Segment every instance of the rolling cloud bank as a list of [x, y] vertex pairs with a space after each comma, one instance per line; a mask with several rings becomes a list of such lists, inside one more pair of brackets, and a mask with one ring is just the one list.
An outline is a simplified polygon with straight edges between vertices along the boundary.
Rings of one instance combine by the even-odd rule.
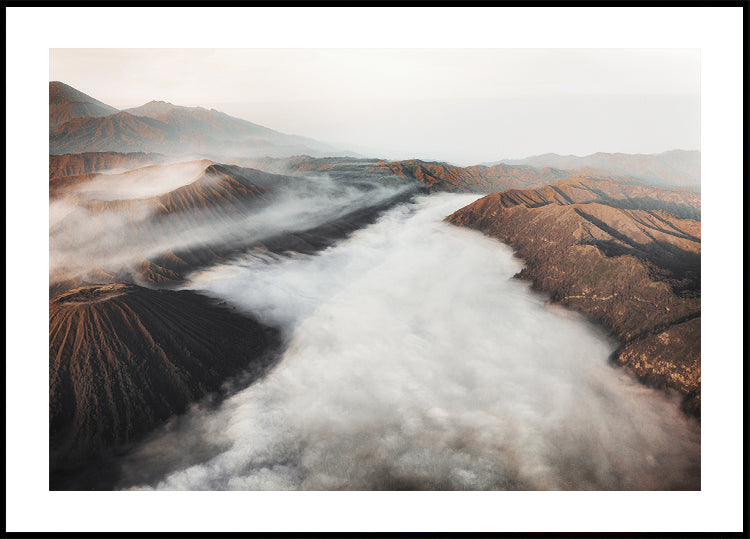
[[218, 246], [227, 249], [243, 247], [282, 235], [311, 229], [361, 209], [382, 205], [415, 189], [413, 182], [391, 185], [384, 184], [371, 177], [355, 177], [334, 180], [324, 173], [294, 177], [257, 173], [262, 175], [242, 183], [236, 180], [246, 169], [213, 164], [207, 159], [163, 166], [146, 167], [117, 174], [101, 174], [64, 190], [50, 202], [50, 282], [68, 279], [86, 279], [102, 271], [113, 274], [131, 273], [145, 259], [197, 249], [212, 249]]
[[[700, 427], [680, 412], [677, 400], [640, 384], [607, 362], [615, 344], [576, 314], [551, 305], [514, 276], [523, 266], [509, 248], [476, 232], [443, 223], [443, 217], [477, 199], [477, 195], [435, 194], [393, 207], [371, 225], [315, 255], [286, 256], [252, 252], [225, 264], [194, 273], [185, 287], [206, 293], [283, 330], [286, 346], [276, 367], [263, 379], [235, 393], [219, 405], [204, 403], [167, 425], [122, 461], [121, 489], [347, 489], [700, 489]], [[317, 222], [308, 208], [328, 208], [328, 214], [359, 199], [344, 192], [310, 202], [301, 197], [289, 202], [288, 211], [269, 213], [259, 229], [284, 229], [292, 223]]]

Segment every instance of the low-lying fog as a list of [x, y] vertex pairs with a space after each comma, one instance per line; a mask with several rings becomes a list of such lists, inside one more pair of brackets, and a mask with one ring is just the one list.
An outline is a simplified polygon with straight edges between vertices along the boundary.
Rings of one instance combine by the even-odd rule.
[[158, 196], [188, 184], [195, 180], [212, 162], [207, 160], [196, 160], [165, 165], [154, 165], [126, 171], [112, 171], [100, 172], [91, 180], [79, 185], [73, 190], [75, 194], [85, 199], [100, 200], [114, 200], [137, 199]]
[[[203, 160], [169, 165], [146, 167], [115, 175], [98, 175], [92, 180], [76, 186], [66, 194], [50, 201], [50, 282], [72, 278], [84, 279], [100, 270], [112, 274], [129, 273], [144, 261], [167, 253], [218, 246], [230, 247], [243, 246], [279, 235], [311, 229], [359, 209], [376, 206], [416, 188], [416, 184], [407, 182], [397, 185], [389, 185], [369, 177], [345, 179], [332, 179], [324, 173], [293, 178], [273, 176], [260, 187], [269, 192], [246, 202], [252, 205], [239, 212], [222, 203], [223, 198], [231, 200], [232, 195], [219, 192], [209, 208], [187, 207], [170, 214], [158, 213], [164, 208], [157, 197], [195, 181], [212, 162]], [[219, 175], [202, 176], [203, 187], [208, 187], [210, 182], [220, 183]], [[89, 209], [86, 203], [109, 204], [105, 209]]]
[[123, 464], [122, 488], [190, 489], [691, 489], [700, 488], [700, 428], [680, 412], [676, 401], [643, 386], [607, 363], [614, 344], [576, 315], [550, 305], [513, 276], [522, 267], [509, 248], [478, 233], [443, 223], [441, 219], [478, 197], [445, 194], [419, 198], [388, 211], [377, 222], [315, 256], [245, 258], [195, 274], [189, 285], [285, 329], [288, 345], [275, 369], [264, 379], [236, 393], [218, 407], [198, 406], [134, 452]]

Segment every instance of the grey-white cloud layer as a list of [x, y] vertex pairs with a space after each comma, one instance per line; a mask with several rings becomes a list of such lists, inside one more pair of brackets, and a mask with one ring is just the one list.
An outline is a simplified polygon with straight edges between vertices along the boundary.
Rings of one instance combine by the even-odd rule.
[[191, 285], [287, 329], [288, 345], [278, 366], [265, 379], [235, 394], [217, 409], [198, 407], [138, 450], [123, 464], [123, 487], [173, 489], [655, 489], [700, 488], [700, 429], [681, 413], [675, 400], [641, 385], [607, 363], [613, 344], [579, 317], [549, 305], [525, 284], [511, 278], [522, 266], [508, 248], [480, 234], [443, 223], [441, 218], [477, 197], [445, 194], [419, 198], [416, 204], [397, 206], [375, 223], [316, 256], [279, 259], [250, 258], [195, 275]]

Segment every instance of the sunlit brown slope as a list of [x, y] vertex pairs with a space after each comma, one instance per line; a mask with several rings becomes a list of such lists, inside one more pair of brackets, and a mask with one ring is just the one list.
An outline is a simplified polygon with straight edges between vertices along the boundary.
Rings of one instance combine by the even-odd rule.
[[534, 189], [523, 190], [511, 189], [501, 193], [492, 194], [492, 197], [498, 197], [498, 203], [505, 207], [524, 205], [528, 207], [538, 207], [550, 204], [562, 205], [580, 203], [599, 202], [624, 209], [642, 210], [661, 209], [669, 211], [678, 216], [696, 219], [700, 218], [701, 199], [700, 194], [689, 190], [670, 190], [638, 184], [596, 179], [586, 176], [572, 176], [557, 182]]
[[356, 174], [378, 178], [382, 181], [392, 183], [403, 181], [419, 182], [427, 192], [445, 191], [450, 192], [466, 192], [489, 193], [514, 188], [525, 188], [541, 186], [574, 175], [574, 172], [547, 168], [537, 169], [523, 165], [507, 165], [459, 167], [444, 163], [426, 162], [419, 160], [411, 160], [390, 162], [382, 160], [338, 157], [318, 158], [307, 156], [295, 156], [287, 158], [238, 159], [234, 162], [272, 172], [286, 174], [302, 174], [312, 172], [324, 173], [334, 177]]
[[[268, 175], [262, 172], [246, 169], [243, 173], [231, 172], [224, 166], [204, 161], [206, 168], [188, 184], [154, 197], [140, 199], [118, 200], [92, 200], [82, 203], [88, 210], [95, 214], [107, 211], [127, 214], [144, 205], [157, 206], [156, 215], [194, 215], [206, 211], [218, 216], [232, 210], [238, 210], [250, 201], [267, 193], [266, 189], [256, 186], [253, 182]], [[169, 166], [159, 169], [169, 170]], [[134, 170], [124, 175], [133, 174]]]
[[[94, 175], [58, 178], [50, 180], [50, 198], [61, 198], [64, 205], [76, 200], [73, 211], [50, 227], [50, 247], [58, 273], [50, 276], [52, 283], [73, 278], [84, 269], [86, 281], [98, 276], [97, 283], [127, 278], [129, 273], [122, 274], [124, 268], [118, 257], [125, 256], [130, 260], [141, 259], [140, 270], [146, 280], [158, 282], [180, 278], [172, 268], [186, 270], [218, 260], [233, 249], [236, 242], [247, 241], [236, 227], [236, 220], [264, 204], [268, 191], [254, 184], [254, 180], [273, 181], [273, 175], [249, 169], [233, 170], [205, 161], [207, 167], [186, 185], [154, 197], [134, 199], [99, 200], [80, 195], [87, 182], [91, 182]], [[143, 169], [113, 176], [105, 181], [126, 181], [130, 175], [156, 174], [164, 170], [171, 170], [175, 165]], [[148, 258], [163, 251], [159, 266], [166, 265], [164, 272], [156, 272]], [[170, 251], [170, 246], [181, 247], [179, 255]]]
[[538, 186], [552, 182], [571, 175], [567, 172], [549, 168], [536, 169], [527, 166], [499, 165], [488, 167], [480, 165], [468, 167], [459, 167], [441, 163], [433, 163], [416, 160], [389, 162], [381, 161], [371, 167], [374, 171], [388, 171], [393, 174], [402, 177], [413, 177], [420, 181], [430, 192], [437, 191], [460, 192], [491, 192], [513, 188], [525, 188]]
[[159, 154], [133, 153], [99, 152], [85, 152], [87, 153], [53, 155], [49, 155], [49, 178], [79, 175], [116, 169], [133, 169], [162, 162], [165, 157]]
[[188, 405], [217, 390], [230, 377], [247, 370], [258, 376], [269, 363], [269, 354], [279, 342], [276, 332], [252, 320], [215, 305], [212, 300], [189, 291], [157, 291], [131, 285], [114, 284], [81, 287], [51, 299], [49, 305], [50, 375], [49, 382], [51, 467], [71, 465], [121, 445], [135, 441], [170, 417], [185, 411]]
[[67, 176], [56, 176], [49, 179], [49, 195], [51, 203], [62, 197], [68, 200], [90, 201], [105, 200], [150, 199], [196, 181], [199, 177], [212, 162], [206, 159], [180, 162], [167, 165], [153, 165], [143, 166], [122, 172], [110, 171], [105, 173], [91, 172]]
[[614, 357], [615, 361], [625, 366], [642, 379], [656, 386], [673, 388], [683, 395], [685, 410], [700, 415], [700, 244], [699, 197], [691, 193], [589, 180], [565, 180], [541, 189], [490, 194], [446, 218], [451, 223], [480, 230], [512, 246], [526, 264], [519, 276], [531, 280], [537, 288], [552, 295], [553, 300], [583, 312], [610, 328], [621, 344]]

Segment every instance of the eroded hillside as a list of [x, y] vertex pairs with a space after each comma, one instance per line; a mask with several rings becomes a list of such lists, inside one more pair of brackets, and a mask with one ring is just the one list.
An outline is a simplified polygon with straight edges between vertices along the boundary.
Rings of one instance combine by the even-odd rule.
[[81, 287], [55, 297], [49, 303], [50, 376], [49, 380], [50, 414], [50, 462], [53, 468], [72, 467], [139, 439], [169, 418], [186, 410], [188, 405], [219, 389], [228, 378], [242, 373], [257, 378], [269, 365], [279, 341], [278, 332], [248, 317], [236, 314], [205, 297], [189, 291], [152, 290], [132, 285], [112, 284]]
[[449, 216], [449, 222], [479, 230], [512, 246], [527, 264], [518, 276], [531, 280], [536, 288], [550, 294], [555, 301], [585, 313], [611, 330], [621, 343], [613, 358], [649, 384], [677, 390], [684, 398], [684, 408], [693, 415], [700, 415], [700, 198], [693, 193], [619, 184], [612, 182], [581, 179], [562, 181], [539, 190], [513, 191], [491, 194]]

